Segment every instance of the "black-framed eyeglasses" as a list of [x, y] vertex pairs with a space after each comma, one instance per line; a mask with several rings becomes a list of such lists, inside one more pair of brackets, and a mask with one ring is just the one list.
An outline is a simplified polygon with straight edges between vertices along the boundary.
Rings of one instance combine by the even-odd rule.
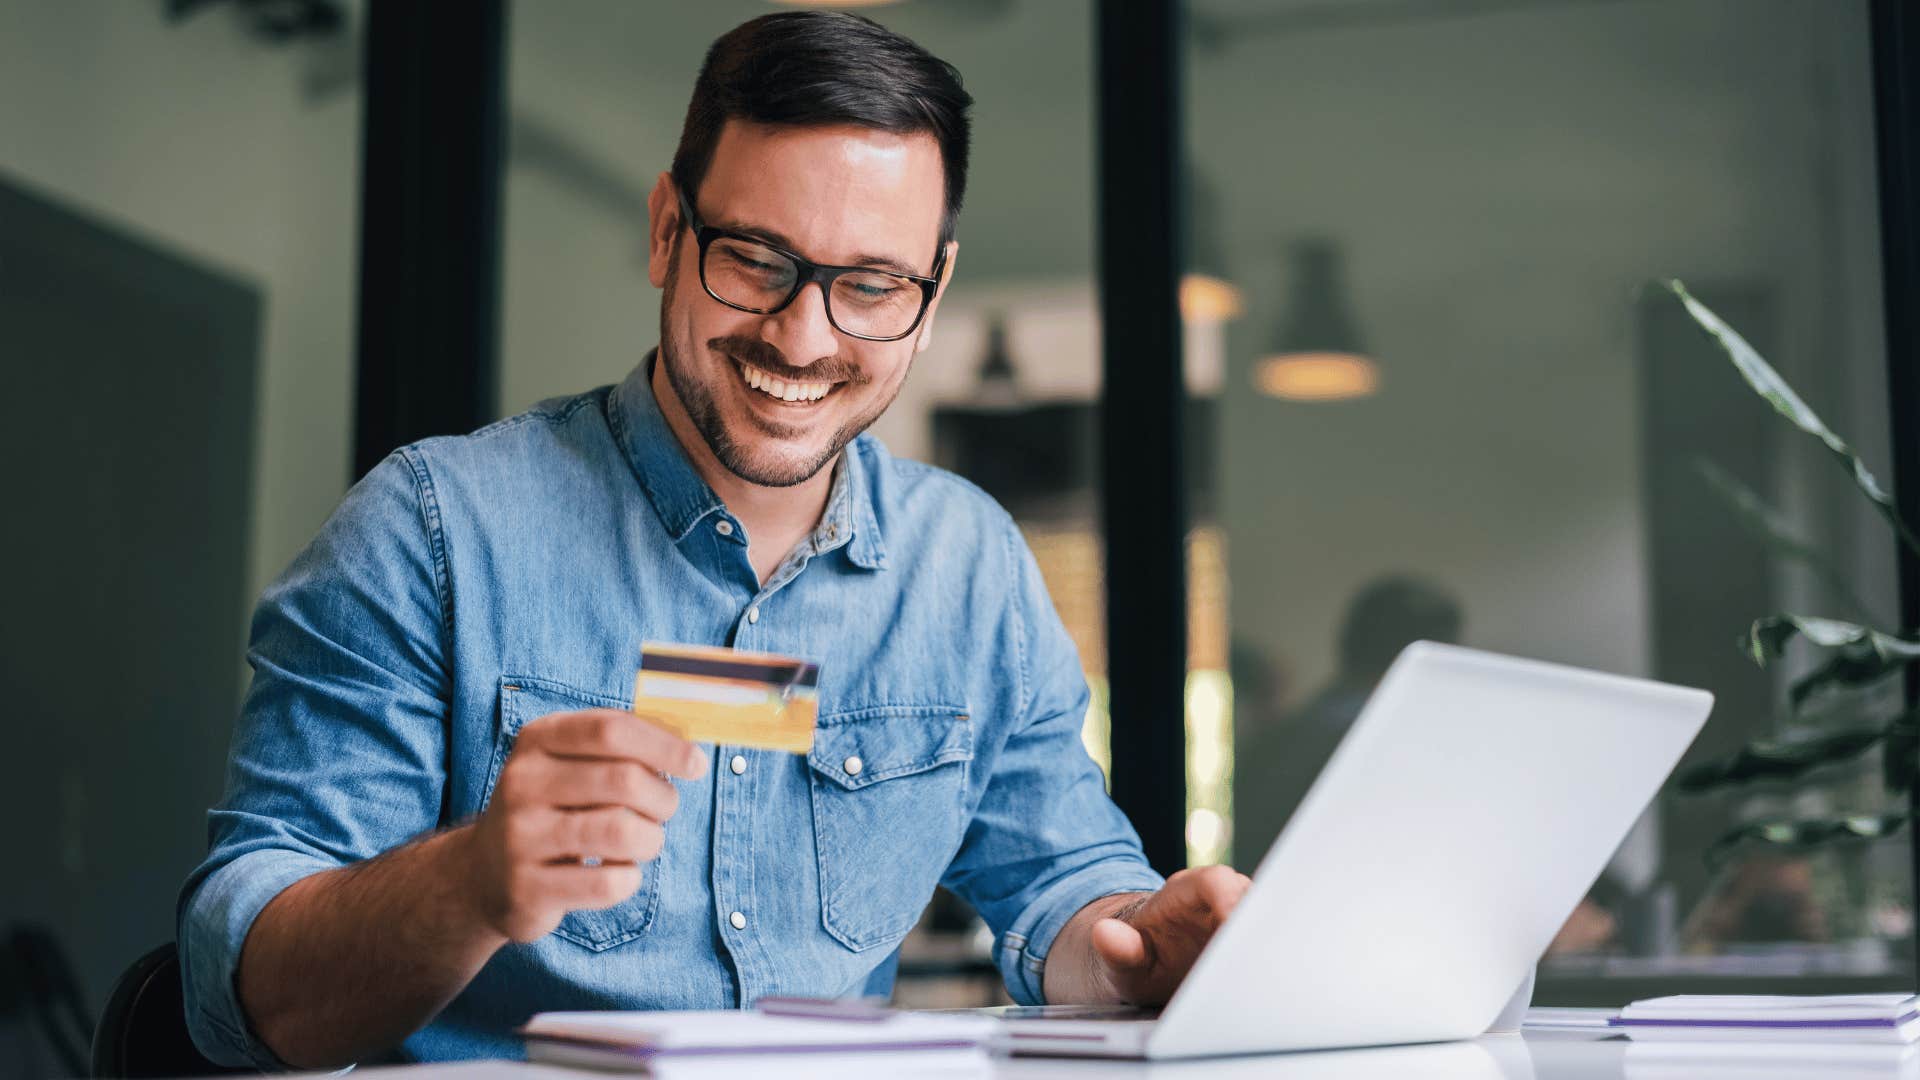
[[946, 254], [944, 244], [937, 254], [931, 278], [868, 267], [818, 264], [760, 239], [702, 223], [682, 188], [678, 193], [680, 209], [698, 244], [700, 280], [707, 295], [728, 306], [752, 314], [775, 314], [789, 305], [809, 283], [819, 283], [830, 323], [840, 332], [867, 341], [894, 341], [908, 336], [919, 326], [937, 292]]

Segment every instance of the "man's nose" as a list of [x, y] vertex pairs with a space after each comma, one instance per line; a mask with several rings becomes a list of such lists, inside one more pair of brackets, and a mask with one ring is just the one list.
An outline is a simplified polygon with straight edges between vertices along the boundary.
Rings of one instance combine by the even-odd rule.
[[840, 342], [827, 313], [825, 293], [819, 283], [808, 283], [787, 307], [764, 320], [761, 333], [762, 338], [779, 349], [790, 365], [806, 366], [837, 353]]

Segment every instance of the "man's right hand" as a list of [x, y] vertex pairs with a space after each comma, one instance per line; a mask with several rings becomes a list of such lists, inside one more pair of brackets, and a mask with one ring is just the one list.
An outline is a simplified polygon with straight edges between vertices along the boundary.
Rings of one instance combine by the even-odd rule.
[[[650, 722], [617, 710], [598, 709], [547, 715], [524, 726], [485, 811], [472, 823], [435, 833], [363, 862], [313, 874], [286, 888], [262, 909], [245, 941], [235, 978], [243, 1008], [262, 1039], [285, 1063], [302, 1068], [336, 1068], [390, 1049], [446, 1006], [507, 941], [531, 942], [552, 931], [569, 911], [617, 905], [638, 890], [642, 865], [658, 856], [679, 797], [666, 775], [697, 779], [709, 766], [700, 748]], [[376, 989], [367, 973], [385, 957]]]
[[471, 889], [481, 921], [509, 940], [528, 943], [550, 933], [570, 910], [608, 908], [632, 896], [641, 883], [642, 865], [658, 856], [664, 842], [664, 825], [677, 808], [678, 794], [666, 775], [694, 779], [705, 774], [709, 762], [698, 746], [644, 719], [610, 708], [550, 714], [528, 723], [521, 730], [484, 814], [464, 831]]

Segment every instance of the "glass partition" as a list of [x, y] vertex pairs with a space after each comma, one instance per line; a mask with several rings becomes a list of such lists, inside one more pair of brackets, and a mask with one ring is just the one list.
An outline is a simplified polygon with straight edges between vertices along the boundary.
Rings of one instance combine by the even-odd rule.
[[[1548, 954], [1540, 1001], [1619, 1003], [1634, 980], [1791, 978], [1794, 988], [1907, 985], [1913, 878], [1905, 838], [1872, 842], [1844, 824], [1816, 843], [1817, 826], [1905, 806], [1887, 786], [1878, 746], [1790, 779], [1711, 784], [1701, 770], [1756, 739], [1796, 745], [1883, 722], [1898, 706], [1897, 686], [1788, 700], [1790, 680], [1817, 662], [1793, 649], [1763, 670], [1736, 644], [1754, 619], [1783, 610], [1894, 624], [1896, 563], [1887, 527], [1825, 452], [1769, 411], [1654, 280], [1678, 277], [1756, 344], [1812, 405], [1884, 472], [1889, 459], [1866, 3], [1822, 0], [1686, 0], [1478, 5], [1191, 0], [1187, 45], [1191, 270], [1232, 302], [1189, 310], [1189, 360], [1219, 371], [1205, 440], [1217, 479], [1196, 532], [1193, 595], [1223, 636], [1226, 676], [1195, 665], [1196, 702], [1231, 699], [1230, 739], [1192, 712], [1193, 841], [1223, 841], [1240, 867], [1251, 871], [1398, 648], [1422, 637], [1711, 688], [1719, 705], [1684, 766], [1698, 790], [1671, 785], [1640, 822]], [[1221, 585], [1198, 554], [1217, 535]], [[1226, 812], [1202, 803], [1227, 788]]]

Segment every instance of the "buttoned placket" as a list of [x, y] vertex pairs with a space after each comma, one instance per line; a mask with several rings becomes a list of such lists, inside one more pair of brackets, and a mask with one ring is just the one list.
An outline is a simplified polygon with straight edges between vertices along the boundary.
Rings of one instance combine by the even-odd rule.
[[[753, 816], [760, 802], [759, 791], [772, 765], [768, 756], [742, 748], [718, 746], [712, 760], [727, 762], [725, 772], [715, 769], [713, 827], [712, 898], [720, 937], [733, 961], [738, 984], [738, 1006], [747, 1008], [774, 983], [776, 969], [756, 924], [754, 877], [758, 857], [753, 845]], [[806, 541], [797, 546], [750, 599], [734, 620], [729, 645], [744, 651], [766, 651], [776, 625], [777, 595], [800, 575], [813, 558], [843, 546], [850, 537], [848, 498], [843, 486], [838, 483], [823, 520]], [[746, 546], [746, 533], [719, 510], [711, 527], [724, 543]]]
[[[757, 768], [746, 752], [736, 750], [727, 756], [728, 766], [724, 772], [715, 769], [713, 829], [712, 896], [720, 938], [734, 964], [738, 1007], [747, 1008], [770, 987], [775, 965], [753, 924], [756, 863], [753, 841], [755, 809], [766, 768]], [[719, 747], [714, 760], [719, 762], [727, 751]]]

